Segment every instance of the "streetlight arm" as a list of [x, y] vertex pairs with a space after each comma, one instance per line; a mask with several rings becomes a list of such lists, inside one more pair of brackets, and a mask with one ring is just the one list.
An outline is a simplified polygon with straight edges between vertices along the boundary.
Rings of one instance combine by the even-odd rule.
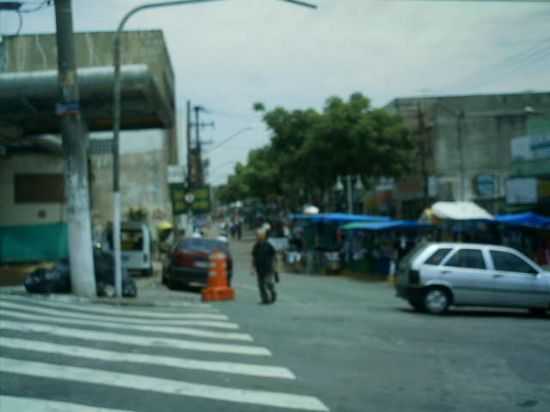
[[309, 8], [316, 9], [317, 9], [317, 5], [312, 4], [304, 1], [296, 0], [279, 0], [281, 1], [297, 5]]

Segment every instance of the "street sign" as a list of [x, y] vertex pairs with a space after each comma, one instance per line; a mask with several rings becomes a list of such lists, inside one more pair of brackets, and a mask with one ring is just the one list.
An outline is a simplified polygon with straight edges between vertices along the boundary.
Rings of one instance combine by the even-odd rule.
[[184, 166], [180, 165], [169, 165], [167, 168], [167, 181], [169, 184], [176, 183], [184, 183], [185, 181], [185, 170]]
[[191, 207], [194, 213], [206, 213], [210, 211], [210, 188], [207, 186], [201, 188], [195, 189], [193, 192], [194, 200]]
[[185, 184], [181, 183], [172, 183], [170, 186], [170, 190], [173, 214], [178, 215], [191, 211], [198, 214], [207, 213], [210, 211], [210, 189], [208, 186], [192, 190], [188, 190]]
[[189, 208], [187, 202], [186, 204], [185, 198], [187, 193], [187, 189], [184, 183], [174, 183], [170, 185], [170, 190], [172, 205], [172, 211], [173, 215], [178, 215], [183, 214], [187, 212]]

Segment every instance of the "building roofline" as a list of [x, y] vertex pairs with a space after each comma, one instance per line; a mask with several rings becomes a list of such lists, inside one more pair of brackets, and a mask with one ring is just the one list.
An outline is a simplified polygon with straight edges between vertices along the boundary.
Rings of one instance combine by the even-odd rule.
[[516, 92], [494, 93], [486, 93], [464, 94], [450, 94], [432, 95], [410, 96], [395, 97], [387, 102], [383, 107], [390, 105], [397, 100], [425, 100], [448, 99], [462, 98], [473, 97], [486, 97], [509, 96], [534, 95], [539, 95], [550, 94], [550, 90], [544, 91], [527, 90], [523, 91]]

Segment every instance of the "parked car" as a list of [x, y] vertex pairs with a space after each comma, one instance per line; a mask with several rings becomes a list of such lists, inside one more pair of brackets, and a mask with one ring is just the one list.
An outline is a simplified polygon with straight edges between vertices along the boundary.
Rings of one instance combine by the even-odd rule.
[[163, 265], [162, 282], [171, 289], [177, 286], [196, 287], [206, 287], [208, 280], [210, 265], [210, 256], [216, 252], [223, 252], [227, 257], [228, 282], [231, 283], [233, 262], [227, 242], [214, 239], [198, 238], [185, 238], [177, 243], [167, 257]]
[[[135, 273], [150, 277], [153, 273], [153, 240], [151, 232], [147, 224], [138, 222], [124, 222], [121, 226], [121, 257], [122, 265], [131, 274]], [[102, 242], [102, 246], [109, 252], [113, 252], [112, 230], [108, 229], [106, 235], [106, 241]]]
[[[68, 260], [65, 259], [58, 262], [51, 268], [39, 268], [29, 273], [24, 282], [25, 289], [30, 293], [44, 294], [61, 293], [70, 293], [71, 289], [70, 268]], [[109, 253], [94, 247], [93, 255], [97, 296], [111, 296], [115, 293], [114, 280], [114, 261], [113, 256]], [[122, 292], [124, 297], [137, 297], [137, 287], [135, 281], [127, 275], [126, 269], [122, 272]]]
[[406, 300], [417, 310], [425, 310], [434, 314], [441, 314], [447, 311], [450, 306], [487, 306], [494, 307], [527, 308], [533, 313], [543, 314], [550, 309], [550, 272], [546, 272], [535, 263], [517, 250], [507, 247], [483, 244], [443, 243], [425, 243], [417, 246], [399, 263], [396, 286], [397, 295]]

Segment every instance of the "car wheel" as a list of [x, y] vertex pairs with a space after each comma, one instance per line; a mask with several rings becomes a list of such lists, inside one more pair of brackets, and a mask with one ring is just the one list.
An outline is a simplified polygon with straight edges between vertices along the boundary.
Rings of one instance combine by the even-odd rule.
[[547, 311], [546, 310], [545, 308], [533, 307], [528, 309], [530, 315], [534, 316], [541, 317], [545, 316]]
[[449, 293], [445, 290], [441, 288], [430, 288], [424, 293], [423, 305], [428, 312], [432, 314], [441, 314], [445, 313], [448, 309], [451, 303], [451, 298]]

